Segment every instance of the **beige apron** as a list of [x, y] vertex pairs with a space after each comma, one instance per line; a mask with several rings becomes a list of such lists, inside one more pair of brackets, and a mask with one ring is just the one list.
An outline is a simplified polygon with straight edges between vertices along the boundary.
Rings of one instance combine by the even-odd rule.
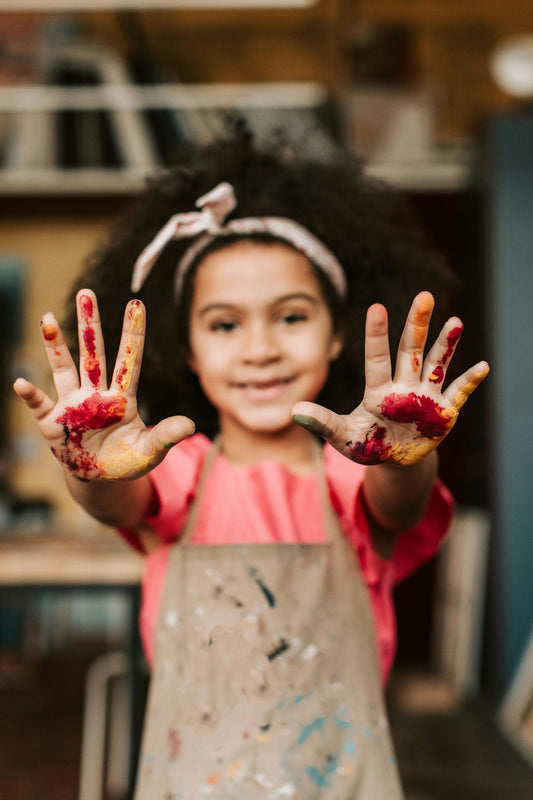
[[156, 633], [154, 669], [150, 687], [135, 800], [199, 800], [203, 798], [257, 800], [296, 798], [303, 800], [399, 800], [403, 797], [390, 739], [380, 683], [375, 632], [369, 600], [356, 557], [329, 503], [321, 464], [319, 472], [327, 535], [325, 544], [196, 545], [190, 544], [206, 479], [218, 448], [214, 445], [208, 456], [195, 500], [179, 542], [171, 549]]

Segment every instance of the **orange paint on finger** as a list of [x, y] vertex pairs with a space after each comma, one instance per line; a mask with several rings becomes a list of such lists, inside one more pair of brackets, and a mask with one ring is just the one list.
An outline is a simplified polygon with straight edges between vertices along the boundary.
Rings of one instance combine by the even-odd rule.
[[58, 334], [58, 330], [56, 325], [49, 323], [41, 323], [41, 329], [43, 337], [47, 342], [55, 343]]
[[432, 297], [428, 295], [424, 295], [421, 299], [415, 312], [413, 331], [413, 343], [416, 348], [421, 349], [424, 345], [427, 334], [427, 330], [434, 306], [434, 301]]
[[411, 363], [413, 371], [413, 372], [417, 372], [419, 370], [420, 364], [420, 357], [421, 351], [422, 350], [418, 349], [412, 353], [411, 359]]

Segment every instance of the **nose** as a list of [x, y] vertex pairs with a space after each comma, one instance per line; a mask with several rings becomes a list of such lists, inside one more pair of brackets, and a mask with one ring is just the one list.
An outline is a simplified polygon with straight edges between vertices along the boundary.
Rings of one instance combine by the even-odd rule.
[[279, 359], [280, 353], [278, 338], [272, 326], [267, 323], [261, 322], [256, 322], [247, 329], [243, 346], [242, 358], [245, 363], [250, 363], [262, 365], [270, 363]]

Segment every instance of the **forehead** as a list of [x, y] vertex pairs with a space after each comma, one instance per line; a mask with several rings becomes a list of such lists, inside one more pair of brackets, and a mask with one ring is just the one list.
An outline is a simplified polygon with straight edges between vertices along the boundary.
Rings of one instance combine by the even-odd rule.
[[193, 296], [193, 305], [215, 298], [222, 302], [236, 303], [251, 297], [272, 298], [295, 292], [305, 292], [318, 297], [322, 296], [320, 284], [313, 267], [305, 255], [282, 242], [261, 242], [245, 239], [231, 244], [208, 254], [199, 265], [195, 276]]

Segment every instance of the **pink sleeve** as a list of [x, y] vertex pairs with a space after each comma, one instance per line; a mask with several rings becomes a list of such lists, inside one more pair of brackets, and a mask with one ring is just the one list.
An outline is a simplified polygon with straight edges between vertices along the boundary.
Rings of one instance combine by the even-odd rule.
[[333, 501], [349, 538], [357, 551], [367, 580], [371, 584], [383, 580], [391, 586], [403, 580], [437, 552], [448, 531], [454, 511], [454, 502], [452, 496], [439, 478], [435, 481], [425, 515], [416, 525], [402, 534], [396, 543], [391, 560], [383, 560], [372, 547], [370, 527], [362, 490], [365, 467], [350, 462], [327, 445], [328, 451], [325, 456], [326, 470], [332, 491]]
[[434, 484], [427, 509], [425, 515], [414, 527], [402, 534], [395, 546], [393, 557], [393, 583], [395, 584], [403, 580], [425, 562], [435, 555], [443, 541], [450, 527], [455, 506], [452, 496], [441, 480], [437, 479]]
[[[159, 537], [162, 543], [168, 544], [176, 540], [185, 520], [189, 506], [194, 496], [203, 461], [211, 445], [209, 439], [201, 434], [195, 434], [176, 445], [171, 449], [163, 461], [150, 474], [158, 500], [157, 512], [147, 517], [146, 521]], [[143, 552], [143, 548], [135, 531], [130, 529], [119, 529], [119, 533], [132, 547]]]

